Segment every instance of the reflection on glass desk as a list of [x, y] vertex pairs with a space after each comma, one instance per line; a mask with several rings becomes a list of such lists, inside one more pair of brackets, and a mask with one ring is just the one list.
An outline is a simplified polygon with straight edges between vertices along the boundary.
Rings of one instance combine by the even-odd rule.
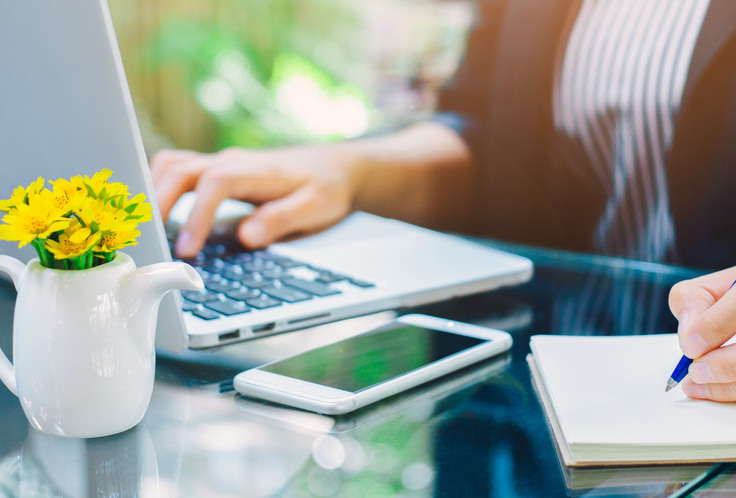
[[[639, 334], [673, 332], [677, 326], [667, 306], [668, 291], [675, 282], [698, 275], [695, 270], [483, 242], [528, 256], [535, 262], [535, 278], [523, 285], [407, 310], [508, 330], [515, 340], [512, 350], [503, 359], [479, 364], [346, 416], [330, 417], [249, 399], [233, 393], [232, 376], [247, 368], [370, 329], [392, 318], [397, 312], [386, 312], [222, 348], [173, 356], [159, 354], [156, 384], [148, 413], [139, 427], [120, 435], [88, 441], [47, 437], [30, 430], [16, 397], [0, 388], [0, 496], [285, 497], [435, 496], [442, 497], [666, 496], [688, 492], [736, 490], [736, 471], [728, 466], [592, 469], [581, 472], [561, 466], [532, 386], [525, 358], [530, 336], [539, 333], [593, 334]], [[10, 351], [12, 314], [15, 292], [8, 282], [0, 283], [0, 343]]]

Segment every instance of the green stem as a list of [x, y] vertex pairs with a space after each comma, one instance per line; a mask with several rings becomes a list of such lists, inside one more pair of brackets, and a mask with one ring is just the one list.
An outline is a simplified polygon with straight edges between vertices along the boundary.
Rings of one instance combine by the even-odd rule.
[[48, 253], [44, 247], [45, 241], [39, 238], [35, 238], [31, 243], [36, 251], [40, 261], [41, 265], [45, 267], [51, 268], [48, 258]]

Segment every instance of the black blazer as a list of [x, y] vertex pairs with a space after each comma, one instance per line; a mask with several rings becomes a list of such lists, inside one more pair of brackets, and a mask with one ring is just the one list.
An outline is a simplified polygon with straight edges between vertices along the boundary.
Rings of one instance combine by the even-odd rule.
[[[591, 252], [594, 227], [605, 204], [605, 194], [590, 168], [569, 167], [575, 161], [585, 161], [553, 139], [552, 91], [560, 48], [579, 8], [579, 0], [478, 0], [478, 21], [470, 33], [466, 55], [456, 75], [441, 91], [438, 119], [456, 129], [469, 144], [477, 161], [483, 165], [482, 197], [485, 203], [482, 221], [489, 235], [514, 241]], [[666, 160], [671, 207], [678, 241], [672, 262], [706, 269], [736, 265], [736, 0], [712, 0], [695, 49], [676, 125], [673, 146]]]

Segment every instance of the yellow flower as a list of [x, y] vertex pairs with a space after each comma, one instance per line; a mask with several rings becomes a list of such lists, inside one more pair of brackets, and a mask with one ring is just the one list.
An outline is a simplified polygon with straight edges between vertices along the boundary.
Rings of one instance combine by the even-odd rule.
[[18, 241], [21, 248], [37, 238], [45, 239], [53, 233], [65, 229], [71, 221], [63, 216], [63, 212], [56, 205], [51, 191], [44, 189], [28, 196], [27, 203], [18, 203], [13, 210], [4, 216], [2, 220], [6, 225], [0, 225], [0, 238], [11, 241]]
[[92, 187], [96, 189], [100, 188], [106, 184], [107, 184], [107, 181], [113, 173], [113, 171], [107, 168], [103, 168], [101, 171], [97, 172], [90, 179], [86, 174], [84, 177], [84, 181]]
[[127, 220], [127, 213], [123, 210], [118, 208], [113, 205], [102, 200], [91, 200], [87, 205], [83, 206], [78, 213], [83, 223], [95, 231], [111, 231], [115, 232], [120, 231], [128, 231], [134, 229], [138, 224], [137, 220]]
[[84, 227], [75, 219], [64, 232], [60, 234], [58, 242], [50, 239], [46, 239], [45, 248], [53, 254], [58, 259], [69, 259], [79, 257], [89, 252], [98, 241], [100, 237], [96, 232], [94, 235], [88, 227]]
[[8, 212], [19, 204], [25, 204], [28, 195], [37, 195], [43, 188], [44, 182], [44, 178], [40, 177], [35, 181], [33, 182], [26, 188], [19, 186], [15, 189], [11, 195], [11, 198], [6, 200], [0, 200], [0, 211]]
[[40, 177], [25, 188], [21, 186], [15, 189], [9, 199], [0, 201], [0, 211], [5, 211], [0, 228], [0, 239], [19, 242], [19, 248], [31, 243], [37, 251], [42, 265], [51, 268], [76, 269], [89, 268], [113, 259], [117, 249], [135, 244], [141, 233], [137, 228], [138, 224], [152, 219], [151, 205], [145, 201], [145, 195], [139, 194], [129, 200], [128, 186], [118, 182], [108, 182], [113, 172], [107, 168], [90, 176], [75, 175], [68, 180], [61, 178], [51, 182], [52, 190], [44, 188], [45, 180]]
[[101, 232], [101, 236], [95, 248], [95, 252], [112, 252], [127, 246], [138, 245], [136, 240], [140, 235], [141, 231], [133, 229], [135, 230], [131, 230], [116, 232]]
[[128, 214], [126, 219], [135, 220], [140, 223], [146, 222], [152, 220], [152, 208], [150, 203], [144, 202], [147, 197], [141, 193], [128, 200], [122, 207]]
[[83, 206], [85, 201], [88, 199], [87, 194], [83, 187], [66, 179], [61, 178], [50, 182], [53, 186], [53, 190], [54, 200], [57, 207], [67, 214], [73, 211], [77, 211]]
[[106, 199], [114, 198], [119, 196], [126, 197], [128, 196], [128, 186], [120, 182], [113, 182], [107, 184], [105, 189], [108, 195], [107, 195]]
[[88, 193], [92, 197], [96, 199], [107, 200], [118, 196], [127, 197], [128, 193], [128, 186], [119, 182], [110, 183], [108, 180], [113, 173], [110, 169], [105, 168], [94, 174], [91, 178], [86, 175], [82, 178], [76, 177], [72, 179], [72, 183], [77, 183], [81, 182], [82, 186]]

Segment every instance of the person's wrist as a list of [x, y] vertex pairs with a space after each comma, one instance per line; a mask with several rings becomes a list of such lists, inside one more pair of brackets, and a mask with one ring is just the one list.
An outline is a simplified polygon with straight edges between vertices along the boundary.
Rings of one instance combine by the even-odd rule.
[[338, 167], [344, 176], [352, 209], [359, 209], [363, 204], [362, 200], [365, 183], [369, 168], [369, 156], [366, 144], [359, 140], [335, 143], [335, 153], [334, 162]]

